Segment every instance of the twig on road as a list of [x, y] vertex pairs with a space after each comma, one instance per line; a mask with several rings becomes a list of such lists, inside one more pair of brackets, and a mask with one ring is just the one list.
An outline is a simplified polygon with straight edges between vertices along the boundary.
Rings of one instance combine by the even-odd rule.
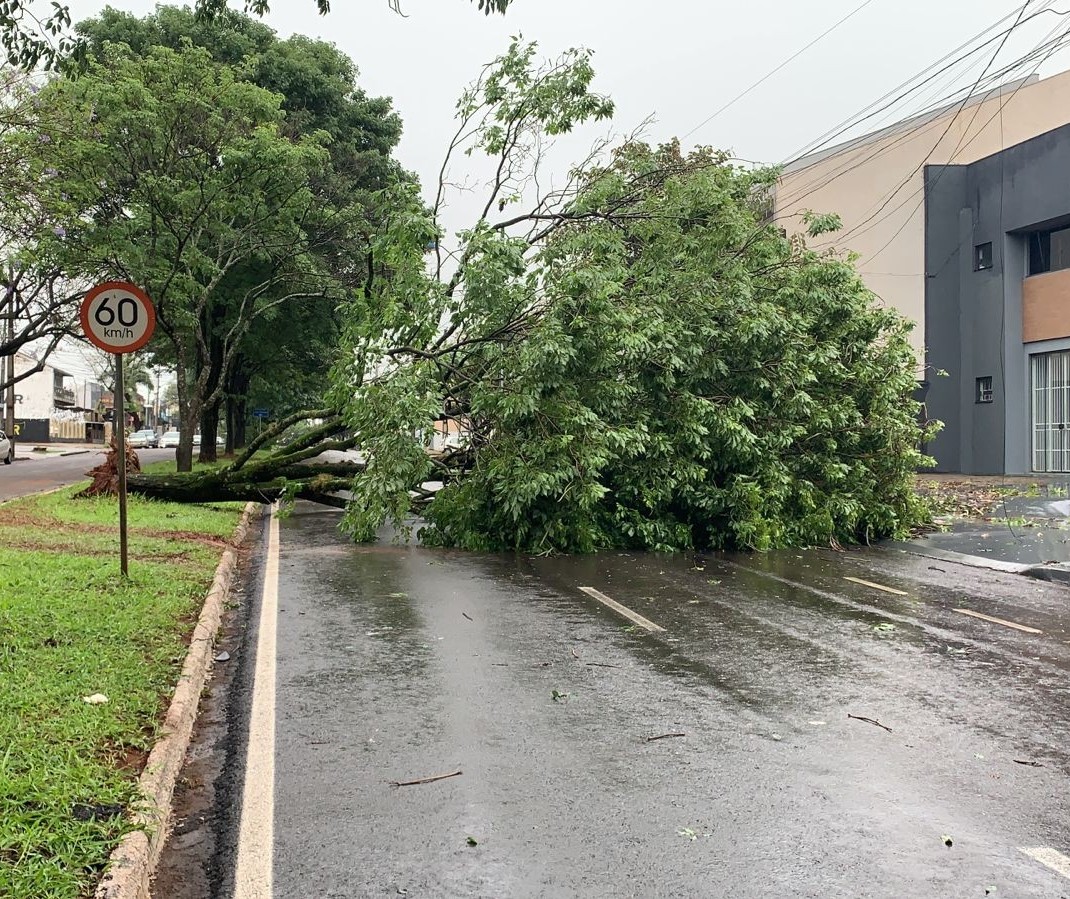
[[862, 716], [858, 716], [848, 713], [847, 716], [850, 719], [866, 722], [883, 729], [891, 734], [893, 730], [877, 720]]
[[645, 738], [646, 743], [652, 742], [669, 738], [685, 737], [687, 735], [682, 732], [671, 732]]
[[460, 769], [457, 771], [445, 774], [438, 775], [402, 782], [394, 781], [390, 781], [390, 784], [395, 787], [400, 787], [427, 784], [454, 777], [459, 776], [463, 773]]
[[474, 621], [474, 619], [469, 615], [465, 612], [462, 612], [462, 616], [468, 620], [470, 621]]
[[576, 659], [579, 659], [579, 655], [575, 648], [571, 648], [571, 652], [572, 656]]
[[1012, 759], [1013, 762], [1017, 764], [1031, 767], [1040, 768], [1046, 767], [1044, 765], [1036, 761], [1028, 760]]
[[618, 668], [621, 666], [606, 663], [594, 662], [587, 662], [586, 665], [592, 667]]

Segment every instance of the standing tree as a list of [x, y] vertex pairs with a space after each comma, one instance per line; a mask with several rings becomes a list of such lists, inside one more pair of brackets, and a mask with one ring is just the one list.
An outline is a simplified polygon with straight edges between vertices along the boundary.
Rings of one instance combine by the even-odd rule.
[[[308, 185], [322, 207], [340, 211], [320, 223], [324, 230], [313, 238], [336, 280], [352, 285], [363, 281], [367, 244], [366, 234], [375, 218], [374, 192], [403, 176], [390, 154], [401, 134], [400, 122], [386, 99], [369, 97], [358, 87], [355, 64], [332, 45], [297, 35], [281, 41], [270, 28], [248, 17], [234, 14], [208, 24], [189, 10], [165, 7], [142, 19], [107, 8], [99, 18], [80, 23], [77, 30], [86, 38], [89, 58], [100, 59], [111, 42], [122, 42], [137, 56], [162, 46], [179, 52], [187, 44], [202, 47], [219, 63], [233, 66], [237, 76], [282, 96], [281, 132], [293, 138], [311, 137], [323, 131], [328, 134], [329, 165]], [[217, 398], [204, 404], [201, 413], [201, 461], [215, 461], [216, 428], [225, 408], [229, 451], [245, 431], [236, 411], [250, 385], [256, 359], [270, 361], [270, 371], [285, 383], [290, 379], [280, 363], [291, 358], [295, 327], [311, 319], [329, 324], [335, 308], [335, 298], [308, 299], [301, 305], [318, 307], [298, 312], [293, 305], [258, 323], [255, 342], [246, 339], [226, 363], [223, 341], [247, 283], [258, 278], [270, 260], [255, 259], [237, 268], [219, 283], [212, 322], [206, 323], [207, 351], [194, 360], [198, 370], [207, 369], [208, 394]], [[325, 340], [337, 334], [337, 328], [329, 326], [319, 333], [301, 333], [309, 348], [320, 353], [311, 366], [324, 368], [335, 355], [335, 347]], [[369, 223], [343, 232], [338, 223]], [[278, 316], [283, 311], [290, 325], [280, 328]], [[275, 298], [285, 290], [281, 285], [271, 294]]]
[[[785, 238], [762, 214], [776, 171], [739, 169], [725, 155], [703, 148], [685, 156], [675, 142], [655, 149], [633, 139], [576, 169], [567, 184], [550, 194], [528, 197], [546, 141], [586, 120], [609, 116], [611, 103], [590, 91], [590, 56], [574, 50], [553, 64], [536, 66], [533, 46], [515, 42], [461, 101], [459, 130], [450, 152], [483, 152], [495, 162], [481, 214], [451, 255], [444, 252], [437, 202], [428, 211], [412, 185], [400, 184], [388, 197], [393, 213], [375, 243], [366, 290], [347, 307], [346, 348], [338, 360], [330, 406], [295, 417], [323, 417], [323, 425], [266, 459], [179, 484], [136, 477], [139, 492], [196, 499], [290, 494], [331, 501], [347, 470], [319, 463], [301, 468], [325, 446], [360, 445], [365, 461], [357, 465], [345, 525], [357, 539], [372, 539], [384, 521], [406, 530], [414, 510], [423, 514], [425, 540], [468, 548], [574, 552], [614, 547], [671, 550], [717, 547], [753, 548], [865, 540], [903, 532], [926, 514], [911, 488], [913, 471], [924, 462], [907, 321], [878, 306], [848, 260], [812, 252], [803, 240]], [[445, 452], [430, 452], [434, 429], [452, 428], [461, 444]], [[437, 493], [423, 486], [434, 479], [445, 484]], [[322, 442], [345, 424], [348, 435]]]
[[78, 305], [86, 286], [63, 275], [55, 255], [37, 243], [36, 236], [44, 228], [54, 228], [53, 238], [63, 238], [65, 222], [54, 219], [49, 198], [55, 196], [54, 167], [36, 171], [27, 166], [21, 148], [26, 142], [40, 139], [37, 128], [43, 116], [37, 96], [38, 80], [10, 69], [0, 70], [0, 187], [6, 200], [0, 223], [0, 359], [6, 359], [24, 348], [31, 348], [39, 362], [13, 376], [8, 365], [0, 365], [0, 396], [12, 385], [43, 369], [50, 354], [64, 337], [78, 332]]
[[53, 181], [62, 189], [55, 213], [71, 223], [61, 237], [45, 228], [37, 237], [38, 244], [63, 255], [66, 271], [90, 277], [115, 276], [143, 285], [156, 304], [158, 324], [176, 359], [182, 441], [178, 453], [179, 469], [190, 470], [193, 439], [203, 408], [219, 401], [224, 387], [201, 362], [209, 356], [214, 341], [221, 351], [220, 371], [235, 357], [252, 322], [283, 304], [311, 297], [340, 296], [335, 279], [323, 264], [322, 244], [351, 227], [349, 219], [318, 201], [310, 183], [326, 169], [328, 157], [320, 135], [292, 138], [282, 133], [281, 97], [238, 79], [230, 68], [216, 64], [205, 50], [156, 48], [137, 58], [125, 46], [113, 46], [77, 80], [57, 79], [40, 92], [40, 104], [51, 113], [36, 138], [25, 141], [22, 150], [35, 172], [56, 171]]

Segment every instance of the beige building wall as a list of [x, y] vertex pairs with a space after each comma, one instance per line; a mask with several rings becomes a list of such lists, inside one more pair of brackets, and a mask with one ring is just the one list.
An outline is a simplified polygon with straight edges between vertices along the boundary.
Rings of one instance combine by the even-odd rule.
[[[858, 253], [858, 266], [868, 287], [880, 298], [916, 322], [912, 340], [920, 360], [924, 360], [924, 169], [926, 165], [967, 164], [1070, 122], [1070, 71], [1046, 78], [1008, 86], [976, 99], [959, 111], [959, 104], [942, 113], [913, 119], [821, 153], [799, 159], [785, 169], [776, 191], [775, 220], [792, 234], [806, 230], [801, 217], [807, 211], [838, 214], [844, 223], [841, 231], [810, 242], [816, 249], [833, 247]], [[930, 261], [934, 270], [941, 266], [941, 260]]]

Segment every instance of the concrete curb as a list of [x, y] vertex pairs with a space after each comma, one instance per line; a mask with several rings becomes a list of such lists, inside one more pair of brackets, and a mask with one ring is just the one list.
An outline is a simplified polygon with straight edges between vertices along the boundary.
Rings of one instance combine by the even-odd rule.
[[1021, 574], [1037, 579], [1053, 583], [1070, 584], [1070, 567], [1064, 564], [1057, 564], [1053, 565], [1033, 565], [1026, 568]]
[[1041, 565], [1030, 563], [1016, 563], [953, 551], [919, 546], [903, 541], [889, 542], [889, 547], [904, 552], [937, 560], [979, 568], [1024, 576], [1053, 583], [1070, 584], [1070, 564]]
[[1024, 574], [1033, 566], [1027, 564], [1010, 562], [948, 550], [930, 548], [917, 545], [904, 541], [892, 541], [887, 545], [891, 548], [907, 553], [943, 561], [1007, 573]]
[[[234, 548], [228, 548], [220, 560], [192, 637], [183, 667], [162, 727], [162, 735], [151, 751], [138, 784], [146, 804], [135, 815], [135, 823], [140, 829], [127, 834], [111, 854], [104, 877], [94, 895], [96, 899], [149, 899], [151, 879], [167, 836], [173, 792], [188, 749], [202, 691], [211, 668], [214, 643], [220, 624], [225, 602], [229, 595], [237, 563], [237, 554]], [[243, 541], [259, 506], [250, 502], [246, 506], [234, 536], [235, 547]]]

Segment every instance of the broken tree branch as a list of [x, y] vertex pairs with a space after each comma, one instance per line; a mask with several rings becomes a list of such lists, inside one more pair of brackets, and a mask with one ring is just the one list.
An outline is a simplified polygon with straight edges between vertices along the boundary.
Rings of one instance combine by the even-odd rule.
[[437, 775], [403, 782], [395, 781], [390, 782], [392, 786], [398, 787], [427, 784], [454, 777], [459, 776], [463, 773], [460, 769], [456, 771], [446, 774]]
[[847, 716], [850, 719], [857, 720], [868, 723], [883, 729], [890, 733], [892, 732], [892, 729], [883, 724], [877, 720], [862, 716], [858, 716], [848, 713]]

